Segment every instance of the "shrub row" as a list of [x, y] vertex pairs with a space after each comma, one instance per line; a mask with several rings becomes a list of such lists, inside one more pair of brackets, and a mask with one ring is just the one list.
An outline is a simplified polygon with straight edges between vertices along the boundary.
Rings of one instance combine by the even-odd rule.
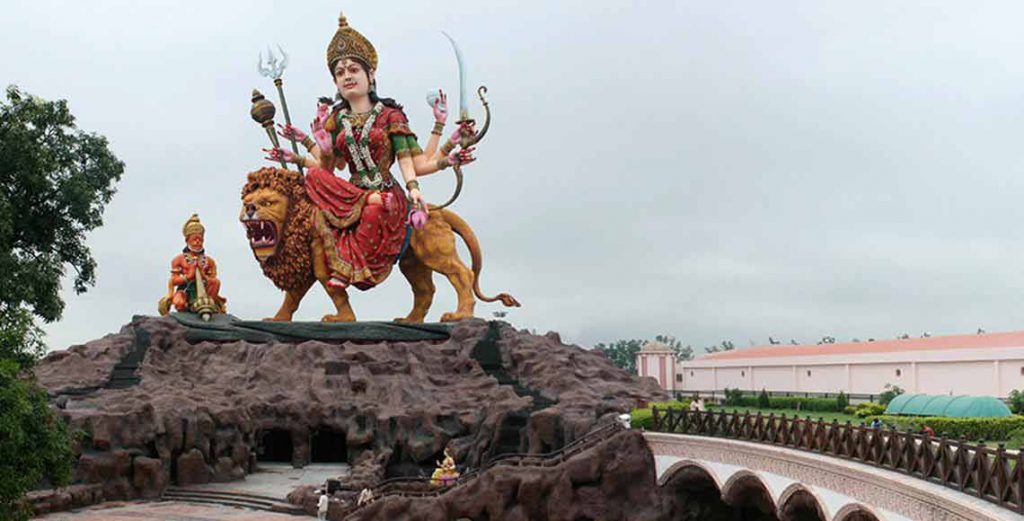
[[646, 408], [633, 409], [630, 413], [631, 417], [631, 424], [632, 428], [643, 428], [648, 430], [653, 428], [653, 416], [651, 408], [656, 406], [662, 414], [668, 408], [687, 410], [691, 401], [688, 397], [677, 401], [657, 402], [649, 404]]
[[867, 417], [868, 424], [877, 417], [884, 425], [894, 425], [900, 430], [910, 429], [916, 432], [922, 430], [925, 425], [931, 427], [935, 432], [937, 436], [946, 436], [952, 438], [965, 438], [970, 441], [975, 442], [981, 440], [1006, 440], [1011, 437], [1011, 432], [1020, 429], [1024, 429], [1024, 416], [1015, 416], [988, 418], [915, 417], [884, 415]]
[[764, 406], [763, 399], [755, 396], [743, 396], [734, 398], [726, 401], [725, 406], [732, 406], [758, 408], [781, 409], [789, 409], [813, 412], [840, 412], [841, 410], [837, 399], [794, 397], [783, 397], [773, 396], [768, 398], [768, 407]]

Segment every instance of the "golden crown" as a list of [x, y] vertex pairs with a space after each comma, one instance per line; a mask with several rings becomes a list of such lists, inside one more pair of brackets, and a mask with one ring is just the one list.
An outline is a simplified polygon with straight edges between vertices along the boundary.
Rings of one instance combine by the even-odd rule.
[[347, 58], [356, 58], [368, 64], [371, 70], [376, 70], [378, 65], [378, 55], [373, 45], [364, 36], [349, 25], [345, 16], [342, 13], [339, 17], [339, 26], [327, 49], [327, 63], [330, 73], [334, 76], [334, 67], [338, 61]]
[[205, 229], [200, 220], [197, 214], [193, 214], [185, 223], [182, 230], [183, 234], [186, 238], [194, 234], [205, 235]]

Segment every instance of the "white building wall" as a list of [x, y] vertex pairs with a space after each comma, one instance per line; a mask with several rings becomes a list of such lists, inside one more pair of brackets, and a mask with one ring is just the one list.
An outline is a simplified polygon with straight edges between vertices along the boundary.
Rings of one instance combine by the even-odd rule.
[[985, 395], [998, 395], [994, 361], [979, 361], [977, 362], [954, 362], [919, 364], [918, 369], [918, 392], [929, 394]]
[[1024, 347], [994, 347], [990, 348], [948, 349], [929, 351], [890, 351], [886, 352], [742, 359], [704, 360], [700, 358], [679, 363], [677, 370], [682, 376], [682, 381], [674, 385], [676, 389], [687, 391], [720, 391], [726, 387], [757, 391], [763, 388], [770, 391], [834, 393], [840, 391], [859, 394], [879, 394], [887, 384], [897, 385], [907, 391], [932, 394], [987, 395], [1005, 397], [1014, 389], [1024, 390]]
[[680, 371], [683, 375], [683, 389], [694, 390], [716, 390], [717, 386], [714, 375], [714, 369], [710, 368], [680, 368]]
[[1019, 360], [1008, 360], [1000, 361], [998, 369], [999, 379], [999, 396], [1008, 396], [1012, 390], [1019, 390], [1024, 391], [1024, 359]]
[[728, 368], [718, 368], [718, 386], [720, 389], [729, 388], [738, 388], [744, 390], [749, 390], [749, 383], [746, 372], [747, 367], [732, 367]]
[[753, 367], [753, 381], [752, 390], [759, 391], [762, 389], [789, 389], [796, 390], [797, 388], [792, 368], [791, 366], [777, 367], [768, 366], [770, 367]]
[[797, 391], [837, 393], [840, 390], [845, 390], [846, 384], [846, 369], [845, 365], [815, 365], [813, 366], [798, 366], [796, 371], [798, 386]]

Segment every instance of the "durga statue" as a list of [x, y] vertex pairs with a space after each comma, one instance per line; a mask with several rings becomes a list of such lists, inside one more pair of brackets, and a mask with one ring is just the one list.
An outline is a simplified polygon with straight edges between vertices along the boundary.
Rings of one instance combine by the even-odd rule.
[[[447, 96], [438, 90], [430, 99], [435, 122], [424, 149], [420, 145], [400, 104], [378, 94], [378, 55], [372, 43], [340, 16], [338, 28], [327, 48], [326, 64], [337, 92], [334, 98], [320, 98], [309, 135], [290, 123], [279, 77], [274, 77], [289, 124], [279, 125], [278, 134], [292, 143], [292, 151], [280, 145], [272, 129], [273, 106], [270, 102], [270, 115], [262, 121], [275, 145], [264, 150], [269, 161], [296, 165], [297, 172], [267, 168], [251, 173], [243, 195], [242, 223], [247, 227], [251, 246], [266, 275], [285, 291], [285, 301], [272, 320], [288, 320], [313, 282], [320, 281], [338, 310], [323, 320], [340, 321], [356, 320], [345, 292], [350, 286], [365, 291], [383, 282], [398, 262], [414, 292], [414, 309], [401, 321], [422, 322], [433, 296], [434, 287], [430, 277], [436, 271], [446, 275], [458, 293], [459, 309], [442, 317], [442, 321], [468, 318], [473, 315], [474, 294], [483, 301], [501, 300], [507, 307], [520, 304], [507, 293], [485, 298], [479, 289], [480, 251], [475, 235], [464, 220], [442, 206], [427, 205], [417, 179], [454, 166], [461, 187], [461, 166], [475, 161], [473, 144], [485, 133], [490, 120], [479, 133], [460, 99], [461, 117], [457, 128], [441, 143], [448, 114]], [[278, 243], [295, 237], [299, 225], [309, 228], [309, 259], [286, 259]], [[465, 240], [474, 260], [472, 271], [456, 255], [453, 231]], [[306, 214], [291, 202], [287, 209], [274, 210], [274, 201], [289, 197], [309, 199], [311, 210]], [[253, 116], [258, 122], [262, 96], [255, 91]], [[281, 185], [301, 183], [301, 189], [283, 195]], [[396, 165], [402, 181], [396, 181], [391, 168]], [[302, 143], [307, 153], [298, 153], [295, 143]], [[462, 75], [461, 56], [453, 41]], [[348, 173], [348, 179], [335, 174], [335, 170]], [[486, 106], [482, 86], [478, 94]]]

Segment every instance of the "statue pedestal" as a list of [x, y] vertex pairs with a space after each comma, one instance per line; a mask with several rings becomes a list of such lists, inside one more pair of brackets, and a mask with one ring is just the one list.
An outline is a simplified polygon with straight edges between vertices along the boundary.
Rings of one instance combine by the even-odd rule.
[[292, 322], [248, 321], [226, 314], [213, 315], [209, 321], [203, 321], [200, 316], [192, 313], [171, 313], [172, 317], [188, 330], [186, 338], [191, 343], [206, 341], [228, 342], [241, 340], [258, 343], [275, 342], [299, 342], [307, 340], [316, 340], [332, 342], [354, 341], [361, 342], [406, 341], [443, 341], [449, 339], [451, 326], [439, 323], [409, 324], [390, 322]]

